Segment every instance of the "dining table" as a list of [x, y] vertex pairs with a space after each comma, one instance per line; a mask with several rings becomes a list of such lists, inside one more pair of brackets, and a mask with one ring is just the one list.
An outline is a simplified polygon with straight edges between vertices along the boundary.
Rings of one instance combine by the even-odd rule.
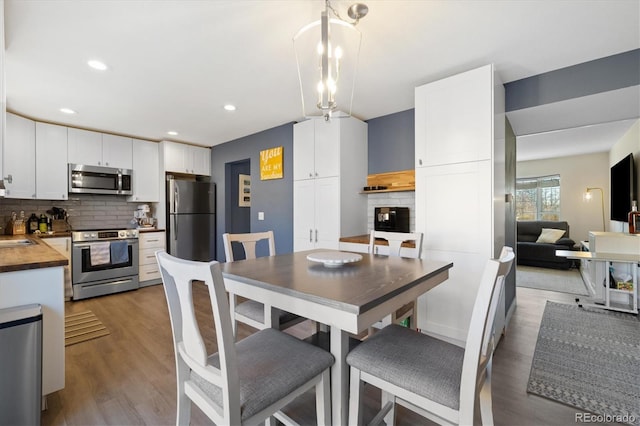
[[346, 358], [349, 348], [349, 335], [358, 335], [374, 324], [448, 279], [449, 269], [454, 265], [448, 262], [365, 254], [347, 253], [335, 250], [316, 249], [224, 263], [221, 267], [227, 290], [236, 295], [263, 303], [271, 315], [264, 319], [267, 326], [277, 327], [277, 309], [284, 310], [327, 326], [329, 330], [329, 349], [336, 361], [331, 368], [331, 399], [332, 425], [347, 425], [349, 380]]

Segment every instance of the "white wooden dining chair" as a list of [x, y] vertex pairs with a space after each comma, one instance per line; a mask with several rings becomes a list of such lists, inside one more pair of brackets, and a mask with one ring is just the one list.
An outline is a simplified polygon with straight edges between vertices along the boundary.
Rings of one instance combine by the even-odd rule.
[[395, 403], [400, 404], [439, 424], [452, 424], [473, 425], [474, 407], [479, 404], [483, 425], [493, 425], [491, 393], [491, 371], [494, 346], [493, 326], [504, 279], [513, 264], [514, 254], [512, 248], [504, 247], [499, 260], [488, 260], [483, 273], [473, 309], [465, 348], [443, 341], [397, 325], [390, 325], [363, 342], [348, 354], [346, 361], [351, 366], [349, 416], [349, 425], [361, 424], [360, 395], [364, 381], [382, 389], [382, 408], [374, 420], [376, 422], [383, 419], [390, 425], [395, 421]]
[[[232, 317], [232, 324], [234, 336], [237, 332], [237, 322], [241, 322], [260, 330], [273, 327], [272, 321], [278, 321], [277, 328], [281, 330], [299, 323], [306, 319], [299, 316], [288, 312], [274, 309], [271, 306], [251, 300], [247, 300], [237, 304], [237, 295], [229, 293], [229, 301]], [[259, 241], [266, 240], [269, 250], [269, 256], [275, 256], [275, 243], [273, 231], [267, 231], [263, 232], [235, 234], [223, 233], [223, 239], [226, 262], [234, 262], [234, 258], [232, 242], [240, 242], [244, 250], [245, 259], [256, 259], [256, 246]]]
[[[389, 256], [416, 258], [420, 258], [422, 250], [423, 236], [422, 232], [406, 233], [379, 231], [372, 230], [370, 234], [369, 253], [376, 254], [378, 250], [381, 246], [375, 244], [376, 239], [385, 239], [388, 243]], [[391, 318], [386, 318], [381, 324], [393, 323], [397, 324], [401, 323], [404, 319], [409, 318], [410, 328], [417, 330], [417, 300], [414, 300], [399, 309], [391, 315]], [[415, 248], [407, 247], [402, 247], [402, 244], [407, 241], [413, 241], [415, 244]], [[369, 336], [375, 331], [370, 328], [369, 332]]]
[[[275, 329], [260, 330], [235, 344], [231, 326], [231, 320], [222, 273], [218, 262], [198, 262], [176, 258], [164, 252], [156, 252], [156, 258], [159, 265], [168, 306], [175, 350], [177, 381], [177, 425], [188, 425], [190, 420], [191, 402], [195, 404], [217, 425], [252, 425], [271, 422], [273, 416], [286, 424], [296, 424], [291, 418], [279, 411], [298, 396], [315, 388], [318, 424], [324, 424], [330, 421], [330, 407], [329, 370], [335, 359], [330, 353]], [[212, 307], [218, 353], [208, 354], [196, 319], [191, 286], [196, 280], [204, 282], [208, 288]]]

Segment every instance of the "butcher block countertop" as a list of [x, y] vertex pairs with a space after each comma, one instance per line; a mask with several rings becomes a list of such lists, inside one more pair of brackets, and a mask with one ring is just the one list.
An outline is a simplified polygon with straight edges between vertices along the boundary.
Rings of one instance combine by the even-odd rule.
[[[338, 240], [341, 242], [364, 244], [369, 245], [370, 237], [369, 233], [364, 235], [352, 236], [346, 237], [342, 237]], [[415, 241], [407, 241], [402, 243], [402, 247], [415, 248]], [[378, 245], [384, 245], [388, 246], [388, 241], [383, 239], [376, 239], [375, 244]]]
[[[14, 235], [12, 236], [0, 236], [0, 273], [61, 266], [67, 265], [68, 261], [65, 257], [37, 237], [25, 235]], [[2, 247], [3, 242], [12, 240], [28, 240], [34, 243], [32, 244], [16, 247]]]

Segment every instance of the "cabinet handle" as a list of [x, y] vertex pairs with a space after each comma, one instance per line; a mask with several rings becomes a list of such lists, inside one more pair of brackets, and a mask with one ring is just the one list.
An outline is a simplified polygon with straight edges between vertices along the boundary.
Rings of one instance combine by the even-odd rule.
[[160, 240], [157, 239], [151, 239], [147, 240], [147, 242], [156, 242]]
[[315, 176], [316, 177], [318, 177], [318, 173], [316, 171]]
[[9, 176], [4, 177], [4, 180], [6, 180], [6, 182], [10, 184], [12, 183], [12, 179], [13, 179], [11, 174], [7, 175]]
[[316, 228], [315, 233], [315, 241], [317, 244], [318, 240], [318, 232]]
[[313, 177], [313, 174], [311, 173], [309, 173], [309, 177]]
[[313, 233], [312, 229], [310, 229], [309, 236], [309, 242], [313, 242], [312, 239], [312, 231]]
[[148, 259], [152, 259], [156, 256], [152, 255], [149, 255], [145, 257]]
[[418, 161], [419, 165], [422, 165], [423, 163], [422, 159], [419, 159]]

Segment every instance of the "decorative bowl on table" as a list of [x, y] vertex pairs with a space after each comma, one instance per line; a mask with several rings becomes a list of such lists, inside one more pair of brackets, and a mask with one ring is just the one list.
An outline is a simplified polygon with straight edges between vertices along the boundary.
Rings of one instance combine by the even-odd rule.
[[314, 262], [322, 263], [325, 267], [330, 268], [338, 268], [346, 264], [360, 261], [362, 258], [361, 254], [347, 252], [335, 251], [324, 251], [322, 252], [317, 252], [307, 255], [307, 259]]

